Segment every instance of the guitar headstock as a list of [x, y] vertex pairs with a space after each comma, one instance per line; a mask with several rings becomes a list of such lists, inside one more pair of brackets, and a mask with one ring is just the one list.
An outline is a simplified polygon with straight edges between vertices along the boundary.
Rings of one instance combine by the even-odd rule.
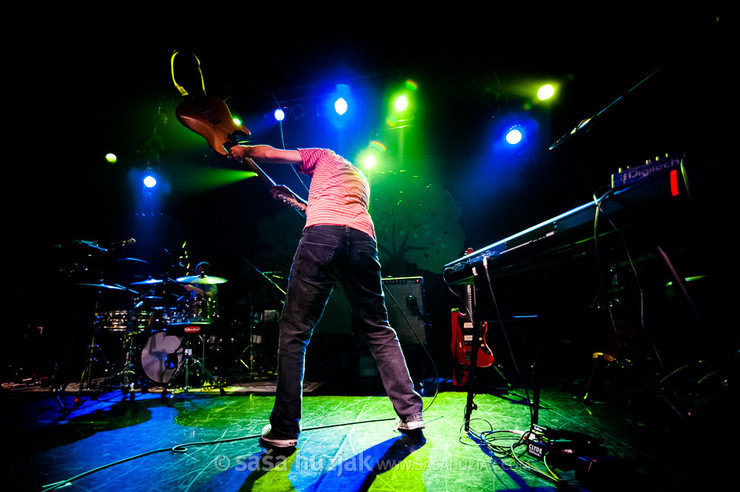
[[304, 216], [307, 205], [306, 202], [299, 197], [291, 190], [287, 186], [281, 185], [278, 185], [271, 187], [271, 192], [274, 198], [282, 201], [293, 208]]

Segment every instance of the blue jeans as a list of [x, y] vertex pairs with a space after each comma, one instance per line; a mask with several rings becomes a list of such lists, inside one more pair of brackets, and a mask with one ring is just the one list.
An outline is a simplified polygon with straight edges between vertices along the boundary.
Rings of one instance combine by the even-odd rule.
[[280, 321], [276, 398], [270, 420], [273, 431], [286, 437], [297, 437], [300, 432], [300, 425], [306, 350], [314, 328], [320, 319], [335, 284], [342, 284], [358, 327], [366, 336], [371, 354], [375, 359], [384, 388], [398, 416], [404, 421], [421, 419], [423, 405], [421, 397], [415, 390], [395, 331], [390, 327], [381, 282], [381, 273], [375, 241], [365, 233], [345, 226], [313, 226], [305, 229], [293, 259], [286, 298]]

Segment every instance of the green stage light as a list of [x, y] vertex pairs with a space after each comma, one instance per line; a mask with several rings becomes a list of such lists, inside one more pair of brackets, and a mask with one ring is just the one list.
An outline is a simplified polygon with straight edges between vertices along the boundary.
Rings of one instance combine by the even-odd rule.
[[544, 84], [537, 92], [537, 96], [539, 100], [544, 101], [549, 99], [553, 97], [555, 92], [555, 87], [551, 84]]

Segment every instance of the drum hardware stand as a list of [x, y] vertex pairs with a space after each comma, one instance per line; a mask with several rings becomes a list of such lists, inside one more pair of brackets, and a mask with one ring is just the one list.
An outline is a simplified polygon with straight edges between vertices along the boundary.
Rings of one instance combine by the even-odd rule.
[[80, 381], [79, 392], [81, 393], [86, 386], [88, 389], [92, 388], [92, 374], [95, 365], [100, 365], [102, 360], [103, 369], [106, 375], [106, 376], [110, 373], [111, 365], [96, 342], [96, 336], [98, 332], [97, 320], [96, 322], [88, 349], [88, 357], [85, 364]]
[[129, 395], [129, 398], [132, 402], [134, 399], [136, 384], [138, 382], [137, 373], [135, 366], [135, 348], [134, 339], [135, 333], [129, 330], [126, 333], [124, 341], [125, 353], [123, 359], [122, 369], [113, 376], [119, 378], [122, 393]]
[[[256, 335], [254, 331], [255, 321], [255, 316], [253, 306], [250, 305], [248, 336], [248, 342], [235, 361], [246, 369], [248, 378], [252, 379], [265, 373], [269, 373], [269, 369], [264, 369], [270, 366], [264, 361], [264, 357], [257, 353], [255, 349], [255, 339]], [[257, 370], [259, 364], [262, 370]]]
[[[254, 313], [250, 307], [249, 336], [248, 344], [241, 353], [237, 359], [237, 361], [249, 371], [249, 377], [253, 377], [259, 374], [254, 369], [256, 359], [254, 347], [254, 335], [253, 331], [254, 325]], [[284, 305], [284, 299], [287, 294], [288, 293], [276, 283], [270, 274], [271, 272], [265, 272], [261, 270], [255, 265], [251, 263], [248, 259], [242, 256], [241, 259], [253, 269], [273, 287], [283, 295], [283, 299], [280, 303]], [[244, 361], [244, 357], [245, 352], [248, 352], [249, 365]]]
[[[203, 354], [200, 359], [193, 356], [193, 351], [192, 342], [185, 336], [186, 342], [176, 352], [182, 350], [183, 356], [178, 365], [164, 389], [164, 393], [168, 392], [173, 386], [179, 375], [184, 371], [184, 386], [180, 387], [186, 392], [191, 388], [189, 381], [191, 368], [201, 372], [213, 385], [214, 387], [219, 386], [217, 380], [205, 366], [204, 361], [205, 344], [203, 342]], [[223, 387], [221, 387], [221, 392], [224, 392]]]
[[[249, 370], [249, 376], [251, 377], [260, 376], [269, 371], [269, 365], [264, 361], [264, 357], [255, 350], [255, 344], [254, 340], [255, 336], [253, 329], [254, 323], [250, 321], [249, 334], [249, 343], [242, 352], [239, 358], [239, 362]], [[249, 365], [245, 362], [243, 357], [245, 353], [248, 353], [248, 357]], [[260, 366], [261, 370], [257, 370], [258, 365]]]

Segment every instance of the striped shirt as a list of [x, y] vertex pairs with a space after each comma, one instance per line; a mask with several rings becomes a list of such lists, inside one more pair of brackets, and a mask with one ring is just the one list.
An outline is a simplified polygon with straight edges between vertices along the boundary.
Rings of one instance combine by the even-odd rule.
[[375, 240], [374, 224], [368, 211], [369, 203], [370, 189], [367, 179], [353, 164], [330, 150], [313, 148], [314, 149], [299, 149], [302, 160], [298, 170], [312, 178], [306, 212], [306, 227], [314, 225], [337, 225], [348, 226], [366, 233]]

